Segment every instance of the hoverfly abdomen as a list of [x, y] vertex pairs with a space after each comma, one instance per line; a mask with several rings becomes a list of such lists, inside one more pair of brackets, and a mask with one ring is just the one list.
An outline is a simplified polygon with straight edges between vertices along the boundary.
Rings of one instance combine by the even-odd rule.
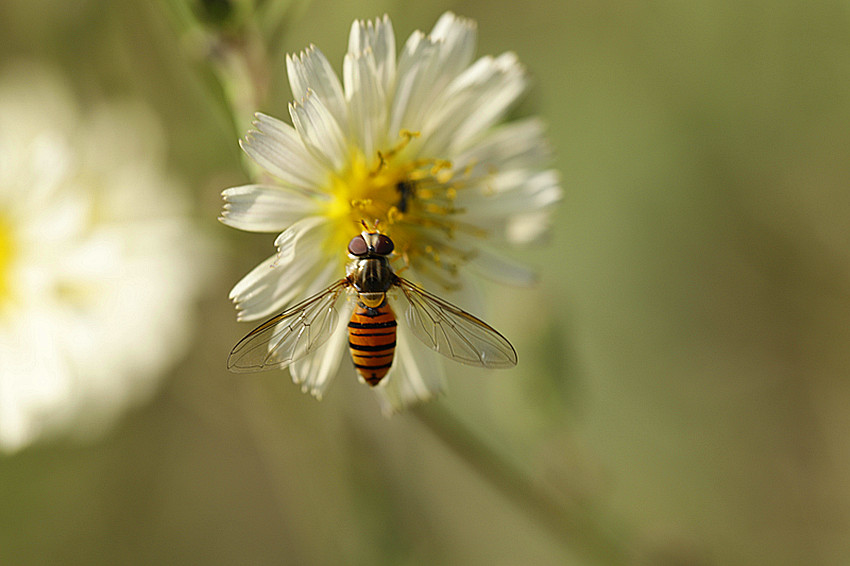
[[372, 308], [359, 302], [348, 325], [349, 331], [349, 345], [354, 364], [361, 378], [371, 386], [377, 385], [386, 375], [392, 365], [396, 343], [396, 328], [397, 324], [395, 315], [385, 299], [378, 307]]

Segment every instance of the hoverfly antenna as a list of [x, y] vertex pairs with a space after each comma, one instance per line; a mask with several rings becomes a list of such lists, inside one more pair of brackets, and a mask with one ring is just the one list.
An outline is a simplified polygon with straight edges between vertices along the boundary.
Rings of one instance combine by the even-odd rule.
[[361, 219], [360, 223], [363, 227], [366, 233], [373, 234], [378, 232], [378, 227], [379, 221], [377, 218], [374, 222], [374, 228], [370, 228], [368, 224], [365, 220], [366, 219]]

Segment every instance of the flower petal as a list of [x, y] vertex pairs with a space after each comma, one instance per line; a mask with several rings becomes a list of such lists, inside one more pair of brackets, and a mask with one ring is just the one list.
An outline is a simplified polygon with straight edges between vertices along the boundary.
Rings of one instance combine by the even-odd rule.
[[230, 297], [236, 305], [238, 320], [255, 320], [284, 309], [290, 303], [297, 299], [309, 296], [326, 287], [344, 273], [343, 267], [339, 261], [328, 261], [327, 257], [315, 252], [326, 238], [326, 224], [316, 221], [317, 216], [297, 221], [279, 237], [284, 257], [277, 255], [270, 257], [246, 275], [231, 291]]
[[79, 392], [81, 385], [73, 374], [73, 369], [63, 355], [55, 334], [65, 327], [57, 325], [57, 312], [43, 306], [38, 306], [26, 314], [16, 313], [11, 317], [10, 324], [0, 329], [0, 357], [4, 362], [4, 379], [0, 379], [0, 451], [13, 451], [23, 447], [46, 433], [51, 432], [70, 418], [77, 406], [74, 401], [80, 399]]
[[337, 326], [327, 344], [322, 347], [316, 352], [292, 364], [289, 369], [293, 380], [296, 384], [301, 384], [303, 392], [309, 392], [320, 400], [339, 369], [341, 358], [348, 343], [347, 325], [350, 319], [354, 305], [354, 301], [346, 301], [338, 307], [338, 319]]
[[483, 276], [498, 283], [516, 286], [530, 286], [537, 282], [537, 276], [535, 272], [526, 266], [507, 257], [500, 251], [495, 251], [482, 246], [477, 251], [476, 256], [469, 261], [468, 267]]
[[348, 155], [345, 137], [338, 123], [321, 100], [312, 90], [308, 90], [301, 103], [291, 103], [289, 107], [291, 116], [294, 126], [308, 150], [318, 161], [333, 171], [338, 171], [344, 166]]
[[391, 113], [389, 135], [394, 137], [402, 128], [414, 131], [421, 131], [427, 117], [447, 87], [470, 63], [474, 54], [477, 38], [475, 21], [459, 18], [448, 11], [442, 16], [428, 37], [417, 31], [412, 34], [404, 46], [398, 66], [395, 94]]
[[257, 113], [254, 124], [258, 130], [248, 132], [244, 140], [240, 140], [240, 147], [264, 170], [288, 184], [308, 190], [314, 190], [325, 183], [327, 175], [327, 169], [309, 152], [293, 127], [270, 116]]
[[385, 93], [390, 93], [395, 78], [396, 64], [395, 36], [389, 16], [385, 15], [383, 17], [372, 22], [355, 21], [352, 25], [349, 37], [348, 55], [358, 57], [368, 52], [372, 54], [374, 60], [375, 74], [379, 84]]
[[540, 240], [548, 236], [551, 228], [551, 212], [548, 210], [541, 210], [517, 215], [510, 218], [507, 222], [504, 231], [504, 236], [507, 241], [516, 245], [527, 245]]
[[238, 321], [250, 321], [265, 317], [282, 310], [297, 297], [304, 297], [303, 285], [300, 281], [319, 269], [316, 262], [308, 256], [303, 256], [285, 265], [280, 264], [276, 254], [260, 264], [239, 281], [231, 290], [230, 298], [236, 305]]
[[[276, 254], [263, 261], [242, 278], [231, 290], [229, 297], [236, 305], [237, 310], [241, 311], [256, 297], [260, 295], [268, 295], [270, 287], [279, 280], [281, 268]], [[253, 320], [267, 313], [248, 312], [247, 314], [238, 313], [237, 318], [241, 320]], [[253, 311], [257, 311], [256, 305]], [[271, 312], [273, 308], [267, 310]]]
[[427, 401], [442, 393], [444, 388], [445, 372], [442, 360], [420, 342], [404, 324], [397, 326], [397, 345], [394, 363], [388, 374], [376, 388], [383, 413], [387, 416], [397, 413], [412, 405]]
[[551, 210], [563, 197], [557, 173], [553, 170], [543, 171], [515, 170], [498, 174], [474, 187], [469, 187], [459, 192], [455, 205], [464, 210], [458, 219], [485, 232], [492, 241], [526, 245], [544, 236], [550, 225]]
[[428, 87], [438, 76], [438, 49], [436, 43], [418, 31], [412, 34], [404, 46], [398, 67], [395, 91], [391, 109], [388, 131], [388, 136], [394, 136], [404, 128], [414, 131], [419, 130], [424, 119], [423, 112], [424, 103], [434, 97]]
[[464, 150], [471, 139], [497, 122], [526, 88], [527, 82], [524, 71], [513, 53], [506, 53], [497, 58], [483, 57], [461, 74], [445, 89], [422, 131], [423, 146], [421, 151], [423, 155], [449, 155]]
[[374, 156], [377, 150], [386, 145], [386, 136], [387, 106], [385, 93], [378, 75], [374, 57], [370, 51], [359, 55], [347, 54], [343, 65], [345, 89], [351, 115], [351, 134], [355, 143], [366, 156]]
[[279, 235], [275, 241], [275, 245], [278, 249], [278, 258], [280, 262], [286, 263], [292, 260], [296, 254], [296, 245], [299, 246], [301, 254], [306, 255], [311, 254], [320, 247], [323, 242], [327, 226], [327, 219], [321, 216], [310, 216], [297, 221]]
[[481, 184], [466, 188], [459, 191], [454, 203], [456, 207], [464, 210], [462, 216], [463, 220], [472, 222], [483, 227], [499, 217], [507, 218], [512, 215], [544, 209], [558, 203], [562, 196], [558, 175], [554, 170], [539, 171], [531, 170], [512, 170], [494, 175]]
[[245, 185], [224, 190], [222, 196], [225, 202], [219, 220], [226, 225], [239, 229], [254, 232], [280, 232], [301, 218], [315, 213], [319, 204], [317, 199], [301, 191], [283, 187], [256, 185]]
[[321, 100], [330, 113], [341, 127], [348, 123], [347, 109], [342, 87], [336, 74], [327, 59], [317, 47], [312, 45], [298, 55], [286, 55], [286, 61], [287, 71], [294, 100], [300, 100], [307, 96], [308, 89], [313, 91]]
[[511, 122], [493, 129], [452, 159], [452, 163], [455, 171], [462, 171], [465, 176], [475, 178], [484, 175], [491, 175], [494, 171], [504, 171], [512, 169], [524, 169], [541, 167], [551, 159], [551, 150], [544, 136], [544, 123], [535, 117]]
[[473, 20], [459, 17], [451, 12], [446, 12], [439, 19], [429, 35], [432, 40], [437, 41], [440, 45], [440, 55], [442, 72], [446, 78], [450, 80], [456, 76], [471, 63], [475, 53], [477, 41], [477, 23]]

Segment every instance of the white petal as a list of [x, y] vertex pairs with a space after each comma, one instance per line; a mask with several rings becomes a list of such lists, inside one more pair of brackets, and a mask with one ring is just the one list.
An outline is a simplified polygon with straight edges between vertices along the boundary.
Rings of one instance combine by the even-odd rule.
[[387, 105], [384, 89], [381, 85], [373, 55], [369, 52], [359, 55], [346, 55], [344, 63], [344, 76], [345, 90], [351, 115], [351, 134], [356, 145], [361, 148], [366, 156], [374, 156], [378, 150], [386, 144], [386, 135]]
[[515, 103], [528, 86], [528, 81], [524, 70], [513, 53], [506, 53], [497, 58], [495, 63], [498, 70], [496, 84], [487, 90], [474, 96], [477, 100], [474, 112], [465, 119], [461, 127], [456, 130], [452, 143], [452, 152], [466, 147], [466, 144], [478, 134], [502, 119], [511, 106]]
[[47, 309], [37, 307], [21, 316], [15, 316], [8, 327], [0, 329], [0, 357], [3, 361], [3, 374], [0, 378], [0, 451], [11, 451], [19, 449], [70, 420], [74, 408], [74, 381], [71, 369], [63, 358], [60, 344], [55, 334], [58, 329], [55, 315]]
[[327, 59], [317, 47], [312, 45], [298, 55], [287, 55], [286, 59], [287, 71], [294, 100], [300, 100], [307, 96], [308, 89], [313, 91], [322, 101], [325, 106], [339, 124], [343, 125], [348, 123], [346, 105], [342, 87], [336, 74]]
[[329, 285], [333, 281], [342, 277], [343, 267], [339, 261], [330, 261], [320, 253], [310, 253], [318, 248], [314, 237], [308, 236], [301, 239], [296, 245], [297, 252], [288, 263], [281, 263], [277, 255], [270, 257], [255, 268], [236, 284], [229, 295], [236, 305], [238, 320], [254, 320], [265, 317], [282, 310], [293, 301], [303, 299]]
[[[5, 176], [9, 179], [25, 179], [29, 184], [26, 193], [10, 200], [22, 199], [27, 204], [35, 209], [47, 205], [55, 194], [62, 191], [63, 185], [73, 173], [75, 154], [68, 140], [61, 137], [57, 132], [41, 131], [25, 142], [23, 148], [14, 148], [19, 151], [23, 149], [23, 154], [15, 155], [17, 162], [3, 163]], [[9, 187], [5, 186], [0, 190], [4, 192], [15, 186], [11, 183]], [[13, 143], [19, 141], [12, 138]], [[15, 172], [9, 176], [10, 170]], [[13, 167], [20, 171], [14, 171]]]
[[326, 182], [327, 168], [312, 156], [293, 127], [272, 117], [258, 113], [256, 117], [255, 125], [259, 130], [248, 132], [244, 140], [240, 140], [240, 146], [263, 169], [288, 184], [309, 190], [315, 190]]
[[304, 255], [313, 255], [320, 249], [327, 231], [327, 219], [322, 216], [311, 216], [300, 219], [279, 235], [274, 244], [278, 249], [278, 258], [281, 263], [291, 262], [297, 252]]
[[[276, 254], [263, 261], [242, 278], [230, 291], [229, 298], [237, 304], [237, 310], [239, 305], [262, 292], [279, 279], [280, 271], [280, 265], [277, 260]], [[251, 320], [257, 317], [250, 317], [244, 320]]]
[[294, 382], [302, 385], [303, 392], [309, 392], [320, 400], [340, 367], [340, 361], [348, 342], [347, 326], [354, 306], [354, 301], [345, 301], [338, 309], [339, 317], [337, 327], [328, 342], [316, 352], [301, 360], [297, 361], [290, 366], [290, 372]]
[[401, 129], [421, 131], [428, 115], [451, 81], [469, 65], [474, 54], [477, 37], [475, 21], [457, 17], [449, 11], [441, 17], [430, 34], [426, 36], [420, 32], [414, 32], [404, 46], [398, 66], [395, 95], [389, 126], [389, 136], [397, 135]]
[[318, 266], [307, 258], [303, 258], [285, 265], [278, 264], [275, 256], [261, 264], [244, 277], [231, 291], [231, 298], [235, 303], [237, 311], [237, 321], [251, 321], [266, 317], [283, 310], [298, 297], [304, 296], [302, 280], [307, 279]]
[[396, 86], [390, 116], [388, 131], [389, 136], [395, 136], [404, 128], [414, 131], [420, 130], [423, 120], [425, 104], [436, 96], [429, 87], [436, 79], [439, 73], [437, 45], [420, 32], [414, 32], [404, 46], [398, 68]]
[[389, 17], [385, 15], [374, 22], [355, 21], [352, 25], [349, 38], [348, 55], [358, 57], [368, 52], [372, 54], [379, 84], [385, 93], [389, 94], [395, 77], [396, 63], [396, 53], [394, 32]]
[[558, 175], [554, 170], [539, 171], [511, 170], [494, 175], [477, 186], [465, 188], [459, 191], [454, 205], [463, 210], [462, 219], [484, 226], [488, 223], [501, 217], [506, 218], [514, 214], [530, 212], [547, 208], [559, 202], [562, 196]]
[[389, 416], [417, 403], [428, 401], [443, 392], [445, 376], [444, 366], [439, 356], [425, 346], [406, 328], [405, 324], [400, 324], [397, 328], [397, 345], [394, 363], [388, 374], [376, 388], [384, 415]]
[[319, 98], [309, 89], [301, 104], [290, 103], [290, 114], [294, 125], [304, 144], [313, 156], [332, 171], [340, 170], [346, 162], [347, 154], [347, 146], [344, 135], [338, 123]]
[[458, 17], [450, 12], [446, 12], [439, 19], [429, 35], [431, 39], [440, 42], [440, 57], [444, 74], [449, 79], [453, 78], [469, 65], [474, 56], [477, 42], [477, 23], [473, 20]]
[[482, 246], [477, 250], [477, 254], [468, 262], [467, 267], [485, 277], [499, 283], [516, 286], [530, 286], [537, 282], [537, 275], [533, 270], [505, 256], [502, 252], [487, 249]]
[[462, 222], [479, 228], [488, 234], [488, 239], [495, 242], [530, 243], [545, 235], [550, 225], [549, 218], [552, 208], [563, 198], [556, 171], [530, 171], [516, 170], [495, 175], [490, 181], [485, 180], [481, 186], [460, 191], [454, 204], [465, 211], [457, 218]]
[[526, 169], [540, 167], [551, 159], [551, 150], [544, 136], [544, 123], [536, 117], [507, 123], [492, 129], [483, 137], [478, 139], [465, 150], [452, 159], [454, 169], [472, 177], [477, 177], [491, 174], [495, 171], [505, 171], [511, 169]]
[[224, 190], [222, 196], [225, 202], [219, 220], [226, 225], [243, 230], [255, 232], [280, 232], [301, 218], [314, 214], [319, 206], [319, 200], [299, 190], [282, 187], [255, 185], [245, 185]]
[[75, 238], [83, 234], [91, 221], [93, 210], [93, 201], [84, 191], [76, 191], [74, 187], [69, 184], [60, 192], [47, 201], [40, 204], [39, 208], [26, 211], [26, 221], [19, 224], [17, 237], [23, 241], [38, 242], [42, 245], [63, 245], [73, 242]]
[[480, 277], [474, 276], [470, 277], [466, 272], [462, 272], [458, 275], [461, 281], [457, 288], [443, 293], [439, 294], [441, 298], [448, 301], [459, 308], [480, 318], [485, 317], [489, 314], [485, 291], [482, 287]]
[[504, 232], [504, 236], [507, 241], [516, 245], [527, 245], [540, 240], [549, 235], [551, 227], [551, 213], [547, 210], [543, 210], [517, 215], [512, 217], [507, 221]]
[[497, 122], [526, 88], [527, 82], [524, 71], [517, 61], [515, 54], [507, 53], [498, 58], [484, 57], [470, 67], [446, 88], [423, 129], [422, 136], [423, 142], [422, 155], [448, 155], [464, 150], [471, 139]]

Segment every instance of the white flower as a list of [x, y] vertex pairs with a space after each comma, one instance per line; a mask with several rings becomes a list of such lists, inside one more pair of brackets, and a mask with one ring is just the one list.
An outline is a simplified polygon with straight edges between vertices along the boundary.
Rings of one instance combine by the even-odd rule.
[[63, 82], [50, 72], [32, 64], [7, 68], [0, 78], [0, 450], [15, 450], [39, 439], [67, 431], [77, 436], [89, 436], [103, 430], [125, 408], [151, 394], [163, 372], [187, 346], [189, 310], [199, 286], [196, 237], [179, 194], [182, 188], [159, 170], [164, 158], [155, 119], [146, 109], [129, 103], [98, 108], [83, 118]]
[[[531, 119], [498, 124], [528, 85], [524, 71], [513, 52], [474, 60], [476, 23], [446, 12], [428, 35], [416, 31], [407, 41], [397, 59], [393, 29], [388, 18], [352, 24], [341, 84], [324, 55], [314, 45], [297, 56], [287, 56], [288, 77], [296, 102], [289, 106], [293, 126], [261, 113], [256, 115], [255, 127], [241, 143], [243, 149], [269, 176], [261, 183], [226, 189], [221, 221], [230, 226], [253, 232], [281, 232], [275, 243], [279, 251], [243, 278], [230, 292], [243, 321], [266, 317], [343, 277], [347, 242], [361, 230], [360, 221], [375, 222], [396, 242], [396, 270], [405, 266], [404, 276], [438, 292], [469, 291], [469, 273], [482, 274], [503, 282], [525, 284], [534, 280], [531, 271], [504, 258], [501, 251], [507, 244], [525, 244], [537, 239], [547, 230], [550, 211], [561, 195], [557, 173], [545, 168], [549, 157], [541, 122]], [[386, 408], [397, 409], [411, 402], [427, 399], [440, 389], [442, 368], [430, 354], [413, 353], [420, 346], [401, 335], [395, 363], [381, 390]], [[290, 367], [293, 380], [320, 397], [335, 372], [345, 347], [334, 342], [318, 355], [323, 361], [307, 360]]]

